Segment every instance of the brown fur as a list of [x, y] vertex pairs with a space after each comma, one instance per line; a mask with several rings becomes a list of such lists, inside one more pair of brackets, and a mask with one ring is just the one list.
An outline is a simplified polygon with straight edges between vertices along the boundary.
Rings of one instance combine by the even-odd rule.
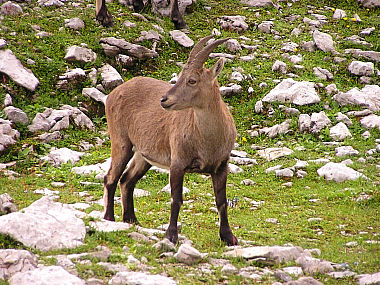
[[[113, 198], [118, 180], [121, 186], [124, 222], [137, 222], [133, 206], [133, 190], [137, 180], [142, 177], [152, 164], [170, 169], [170, 181], [172, 192], [172, 207], [170, 223], [167, 236], [171, 241], [176, 242], [178, 237], [177, 222], [180, 207], [182, 203], [182, 189], [183, 177], [186, 172], [197, 172], [208, 173], [212, 175], [215, 193], [221, 221], [220, 234], [222, 239], [229, 244], [237, 244], [236, 238], [232, 235], [227, 219], [225, 190], [229, 156], [235, 142], [236, 132], [233, 119], [221, 97], [217, 81], [217, 77], [223, 66], [225, 60], [220, 60], [210, 69], [195, 69], [190, 65], [184, 68], [177, 83], [173, 86], [166, 82], [152, 78], [142, 77], [137, 77], [130, 80], [113, 90], [106, 101], [106, 113], [111, 141], [111, 154], [112, 158], [111, 167], [104, 180], [105, 188], [105, 219], [114, 220], [113, 205]], [[132, 161], [126, 172], [122, 175], [127, 163], [132, 157]]]

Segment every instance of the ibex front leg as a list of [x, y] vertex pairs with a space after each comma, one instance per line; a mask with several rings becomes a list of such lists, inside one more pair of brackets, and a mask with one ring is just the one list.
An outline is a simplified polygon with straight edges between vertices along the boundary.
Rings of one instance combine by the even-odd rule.
[[175, 244], [178, 239], [178, 234], [177, 223], [180, 209], [183, 203], [183, 188], [184, 170], [180, 168], [174, 167], [170, 167], [170, 175], [171, 197], [171, 210], [170, 221], [166, 236], [169, 240]]
[[212, 174], [212, 178], [214, 191], [216, 200], [216, 203], [219, 215], [220, 225], [220, 238], [229, 245], [236, 245], [239, 243], [234, 235], [233, 235], [229, 225], [227, 213], [226, 185], [228, 170], [228, 161], [224, 161], [216, 172]]

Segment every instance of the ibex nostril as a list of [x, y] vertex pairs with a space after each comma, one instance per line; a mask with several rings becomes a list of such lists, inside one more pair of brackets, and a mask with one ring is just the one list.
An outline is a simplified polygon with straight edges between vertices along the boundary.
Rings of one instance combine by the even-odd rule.
[[168, 100], [167, 96], [163, 96], [161, 99], [161, 103], [163, 103], [167, 101]]

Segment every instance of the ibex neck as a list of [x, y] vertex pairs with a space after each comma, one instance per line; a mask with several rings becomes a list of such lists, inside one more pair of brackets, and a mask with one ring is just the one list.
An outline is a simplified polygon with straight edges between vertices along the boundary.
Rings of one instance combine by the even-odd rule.
[[234, 140], [235, 130], [233, 120], [226, 106], [222, 100], [219, 93], [213, 98], [216, 99], [203, 108], [198, 109], [194, 109], [195, 120], [196, 126], [201, 136], [205, 139], [205, 143], [212, 143], [219, 144], [224, 142], [227, 140]]

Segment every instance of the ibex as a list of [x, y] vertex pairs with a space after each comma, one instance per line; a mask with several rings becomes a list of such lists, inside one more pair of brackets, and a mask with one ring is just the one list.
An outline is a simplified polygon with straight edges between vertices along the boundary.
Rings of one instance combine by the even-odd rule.
[[[171, 203], [170, 223], [165, 236], [172, 242], [176, 244], [178, 237], [177, 222], [181, 205], [183, 204], [183, 184], [184, 174], [188, 172], [207, 173], [211, 175], [220, 222], [220, 238], [229, 245], [237, 245], [237, 240], [230, 230], [227, 214], [226, 183], [228, 168], [228, 160], [236, 138], [236, 128], [232, 117], [220, 94], [217, 78], [224, 65], [224, 58], [219, 59], [211, 69], [205, 69], [204, 64], [210, 53], [227, 39], [216, 40], [209, 45], [205, 46], [212, 36], [208, 36], [202, 39], [195, 45], [190, 54], [187, 62], [180, 74], [178, 80], [174, 86], [164, 81], [143, 77], [136, 77], [115, 88], [109, 95], [106, 102], [106, 114], [111, 142], [111, 167], [104, 179], [105, 219], [114, 221], [114, 196], [117, 185], [120, 178], [123, 221], [130, 223], [138, 223], [134, 211], [133, 191], [137, 182], [148, 170], [153, 165], [170, 169]], [[132, 157], [128, 169], [123, 173], [124, 169]]]
[[[107, 27], [113, 25], [113, 18], [106, 5], [105, 0], [96, 0], [96, 18], [103, 26]], [[171, 11], [170, 15], [171, 19], [174, 24], [176, 29], [185, 29], [188, 27], [181, 14], [179, 11], [178, 0], [171, 0]], [[144, 8], [144, 4], [143, 0], [131, 0], [135, 12], [140, 12]], [[150, 6], [152, 0], [148, 0], [147, 6]]]

